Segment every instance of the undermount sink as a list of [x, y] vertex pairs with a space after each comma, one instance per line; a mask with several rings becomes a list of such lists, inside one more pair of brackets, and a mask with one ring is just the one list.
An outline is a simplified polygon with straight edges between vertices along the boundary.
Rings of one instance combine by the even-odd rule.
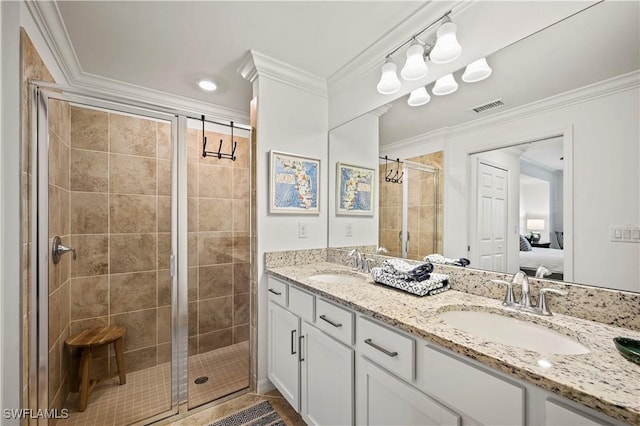
[[502, 344], [519, 347], [540, 353], [555, 354], [585, 354], [591, 351], [573, 338], [540, 325], [510, 317], [492, 313], [479, 311], [470, 311], [454, 310], [440, 313], [439, 317], [449, 325], [478, 337]]
[[324, 283], [333, 284], [361, 284], [367, 281], [364, 276], [358, 276], [345, 274], [333, 273], [324, 273], [322, 274], [318, 274], [308, 277], [310, 279]]

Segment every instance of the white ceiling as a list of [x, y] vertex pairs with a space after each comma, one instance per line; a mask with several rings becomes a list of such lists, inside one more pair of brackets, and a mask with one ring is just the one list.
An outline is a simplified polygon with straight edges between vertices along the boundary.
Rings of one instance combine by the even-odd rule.
[[[496, 113], [636, 70], [640, 69], [640, 1], [624, 2], [606, 1], [509, 46], [489, 56], [488, 61], [494, 72], [490, 78], [479, 83], [469, 84], [460, 81], [465, 63], [454, 75], [459, 84], [459, 89], [454, 94], [442, 97], [432, 96], [431, 102], [421, 107], [409, 107], [406, 103], [407, 95], [390, 104], [392, 108], [380, 118], [380, 142], [381, 146], [447, 127], [453, 126], [489, 116]], [[469, 109], [501, 98], [505, 106], [479, 114]], [[469, 29], [459, 28], [459, 31], [482, 31], [477, 28]], [[430, 94], [433, 85], [426, 87]]]
[[[260, 1], [254, 2], [234, 1], [57, 1], [60, 14], [83, 72], [248, 112], [252, 86], [238, 74], [237, 69], [246, 52], [251, 49], [324, 78], [329, 78], [409, 16], [424, 6], [426, 2], [408, 1]], [[199, 78], [212, 78], [220, 87], [214, 92], [203, 92], [194, 85]]]

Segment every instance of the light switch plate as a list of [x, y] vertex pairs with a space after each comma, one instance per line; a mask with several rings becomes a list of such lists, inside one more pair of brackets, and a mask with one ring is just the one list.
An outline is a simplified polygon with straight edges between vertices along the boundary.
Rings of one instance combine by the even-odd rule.
[[307, 224], [305, 223], [299, 222], [298, 225], [298, 237], [301, 238], [306, 238], [308, 237], [307, 230]]
[[352, 237], [353, 235], [353, 224], [349, 223], [347, 223], [345, 229], [345, 236], [348, 237]]
[[615, 242], [636, 243], [640, 243], [640, 227], [628, 226], [610, 226], [610, 241]]

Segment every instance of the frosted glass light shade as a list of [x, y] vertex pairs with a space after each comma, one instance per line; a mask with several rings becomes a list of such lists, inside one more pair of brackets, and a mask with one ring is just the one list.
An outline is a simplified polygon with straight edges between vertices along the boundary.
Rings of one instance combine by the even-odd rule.
[[449, 74], [444, 76], [437, 80], [432, 90], [433, 94], [438, 96], [442, 96], [454, 93], [458, 89], [458, 85], [454, 78], [453, 74]]
[[426, 104], [432, 99], [424, 86], [419, 88], [412, 91], [409, 97], [407, 102], [409, 106], [421, 106]]
[[429, 56], [432, 62], [439, 64], [442, 64], [450, 62], [456, 59], [461, 55], [462, 47], [458, 42], [456, 35], [457, 29], [457, 25], [450, 21], [449, 21], [442, 24], [437, 31], [437, 39], [434, 47]]
[[203, 80], [199, 80], [197, 83], [199, 87], [203, 90], [208, 91], [213, 91], [217, 89], [217, 86], [213, 81], [204, 79]]
[[398, 91], [401, 87], [401, 83], [397, 75], [397, 66], [389, 57], [381, 69], [382, 74], [379, 83], [378, 81], [377, 89], [379, 93], [385, 95], [392, 94]]
[[418, 42], [414, 40], [414, 41], [408, 49], [406, 53], [407, 58], [404, 66], [401, 71], [402, 78], [409, 81], [418, 80], [426, 76], [428, 71], [428, 67], [424, 59], [424, 47]]
[[472, 83], [481, 81], [487, 78], [491, 75], [492, 71], [485, 58], [482, 58], [478, 60], [471, 63], [467, 66], [463, 75], [462, 80], [467, 83]]

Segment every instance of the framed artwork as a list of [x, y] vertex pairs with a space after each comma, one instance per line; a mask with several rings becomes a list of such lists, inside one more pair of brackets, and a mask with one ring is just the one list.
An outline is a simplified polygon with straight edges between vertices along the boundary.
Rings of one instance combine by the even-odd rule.
[[270, 151], [270, 180], [269, 213], [282, 214], [319, 214], [320, 160], [281, 152]]
[[361, 167], [353, 165], [338, 162], [336, 172], [336, 214], [341, 215], [352, 215], [373, 216], [374, 212], [374, 201], [373, 197], [375, 185], [374, 184], [375, 174], [374, 169]]

